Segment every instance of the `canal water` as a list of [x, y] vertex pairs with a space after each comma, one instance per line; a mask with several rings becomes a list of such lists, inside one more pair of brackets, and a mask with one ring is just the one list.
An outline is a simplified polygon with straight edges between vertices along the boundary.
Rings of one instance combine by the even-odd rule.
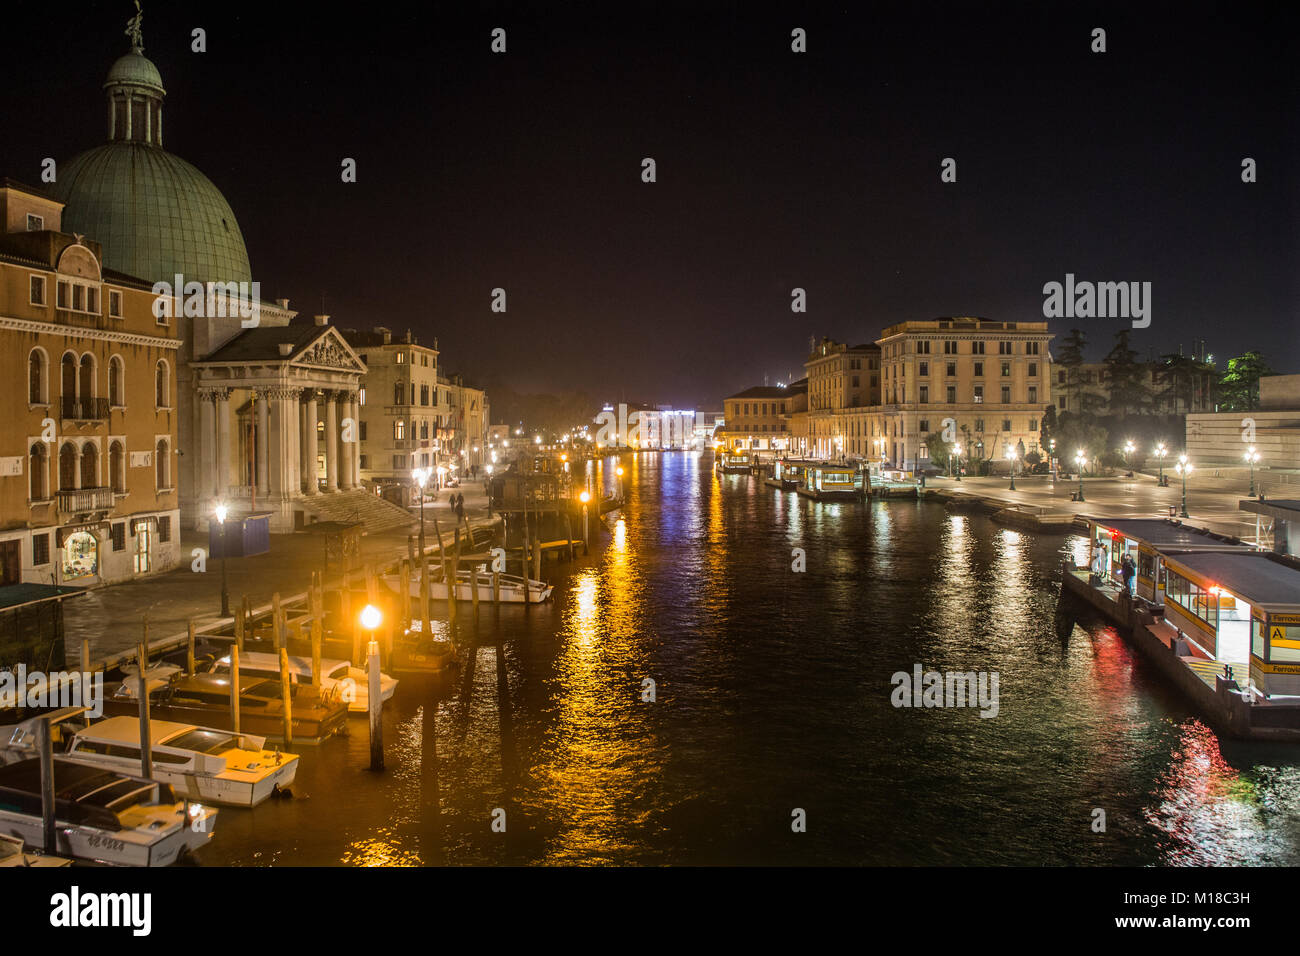
[[[464, 612], [457, 634], [466, 666], [443, 686], [404, 680], [385, 716], [386, 771], [370, 772], [365, 719], [353, 718], [351, 737], [306, 749], [294, 797], [247, 811], [223, 810], [215, 839], [200, 855], [206, 865], [553, 864], [858, 864], [1175, 865], [1300, 864], [1300, 750], [1219, 740], [1108, 625], [1084, 620], [1063, 641], [1054, 625], [1060, 559], [1085, 545], [1080, 537], [1023, 533], [917, 501], [818, 504], [765, 486], [755, 477], [715, 475], [708, 455], [669, 452], [624, 459], [627, 509], [584, 560], [545, 571], [557, 587], [549, 606]], [[997, 716], [982, 718], [978, 708], [900, 708], [891, 703], [894, 673], [927, 670], [997, 673]], [[612, 490], [610, 462], [593, 465], [593, 481]], [[804, 549], [806, 571], [792, 571], [795, 548]]]

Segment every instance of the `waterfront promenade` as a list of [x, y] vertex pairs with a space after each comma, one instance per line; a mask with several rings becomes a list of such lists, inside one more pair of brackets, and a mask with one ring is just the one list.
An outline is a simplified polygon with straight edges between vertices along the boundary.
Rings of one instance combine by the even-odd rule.
[[[1010, 491], [1008, 477], [965, 477], [959, 482], [950, 478], [927, 478], [927, 488], [1000, 501], [1008, 508], [1017, 507], [1047, 516], [1088, 514], [1115, 517], [1168, 517], [1172, 506], [1176, 518], [1181, 510], [1182, 490], [1176, 475], [1169, 476], [1169, 487], [1160, 487], [1153, 476], [1136, 474], [1134, 478], [1114, 477], [1085, 477], [1083, 481], [1084, 501], [1071, 500], [1080, 487], [1077, 479], [1052, 481], [1049, 475], [1025, 475], [1015, 477], [1016, 491]], [[1194, 476], [1187, 484], [1188, 523], [1238, 537], [1253, 543], [1255, 538], [1255, 516], [1239, 510], [1238, 503], [1247, 498], [1248, 485], [1243, 481], [1239, 490], [1221, 481], [1212, 482], [1218, 487], [1199, 487]]]
[[[220, 620], [222, 579], [221, 560], [208, 560], [203, 574], [191, 570], [193, 549], [207, 547], [207, 536], [204, 532], [184, 531], [181, 537], [182, 563], [173, 570], [141, 580], [91, 590], [87, 594], [64, 602], [67, 664], [80, 664], [82, 636], [90, 639], [91, 658], [95, 663], [133, 653], [142, 633], [142, 620], [148, 615], [150, 645], [184, 636], [191, 618], [201, 627]], [[284, 598], [305, 591], [311, 583], [311, 574], [324, 568], [322, 537], [302, 533], [272, 535], [269, 553], [226, 560], [230, 610], [235, 611], [247, 595], [254, 608], [266, 606], [277, 591]], [[362, 536], [360, 565], [390, 562], [408, 553], [406, 532]], [[474, 481], [455, 490], [465, 495], [466, 514], [474, 528], [491, 522], [483, 485]], [[434, 551], [438, 547], [432, 519], [435, 512], [450, 547], [449, 492], [443, 490], [436, 501], [426, 504], [426, 545]], [[338, 575], [338, 569], [331, 563], [330, 576]], [[411, 533], [418, 533], [418, 521], [411, 526]]]

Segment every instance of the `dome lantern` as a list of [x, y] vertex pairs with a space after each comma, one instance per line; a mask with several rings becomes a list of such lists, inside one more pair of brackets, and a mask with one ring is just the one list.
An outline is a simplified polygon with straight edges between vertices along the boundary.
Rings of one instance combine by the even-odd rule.
[[137, 13], [129, 22], [125, 32], [132, 42], [130, 52], [117, 60], [110, 69], [104, 85], [108, 101], [109, 142], [135, 142], [162, 147], [162, 104], [165, 94], [160, 74], [155, 65], [143, 55], [142, 14], [138, 0], [136, 0]]

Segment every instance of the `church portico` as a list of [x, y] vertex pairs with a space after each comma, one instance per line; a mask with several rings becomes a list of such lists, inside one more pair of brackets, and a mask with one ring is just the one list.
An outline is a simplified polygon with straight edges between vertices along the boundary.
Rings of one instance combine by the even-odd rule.
[[272, 531], [289, 531], [295, 526], [295, 502], [359, 488], [357, 441], [358, 391], [364, 366], [333, 327], [303, 324], [245, 330], [202, 361], [191, 362], [201, 406], [196, 447], [203, 479], [193, 525], [203, 528], [219, 502], [237, 511], [270, 511]]

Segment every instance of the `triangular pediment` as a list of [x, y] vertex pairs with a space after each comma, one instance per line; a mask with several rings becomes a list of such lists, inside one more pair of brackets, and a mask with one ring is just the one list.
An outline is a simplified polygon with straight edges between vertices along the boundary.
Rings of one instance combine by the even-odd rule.
[[366, 370], [358, 355], [348, 344], [341, 334], [332, 326], [321, 327], [320, 335], [314, 337], [294, 352], [290, 360], [290, 365], [313, 368], [329, 368], [362, 373]]

